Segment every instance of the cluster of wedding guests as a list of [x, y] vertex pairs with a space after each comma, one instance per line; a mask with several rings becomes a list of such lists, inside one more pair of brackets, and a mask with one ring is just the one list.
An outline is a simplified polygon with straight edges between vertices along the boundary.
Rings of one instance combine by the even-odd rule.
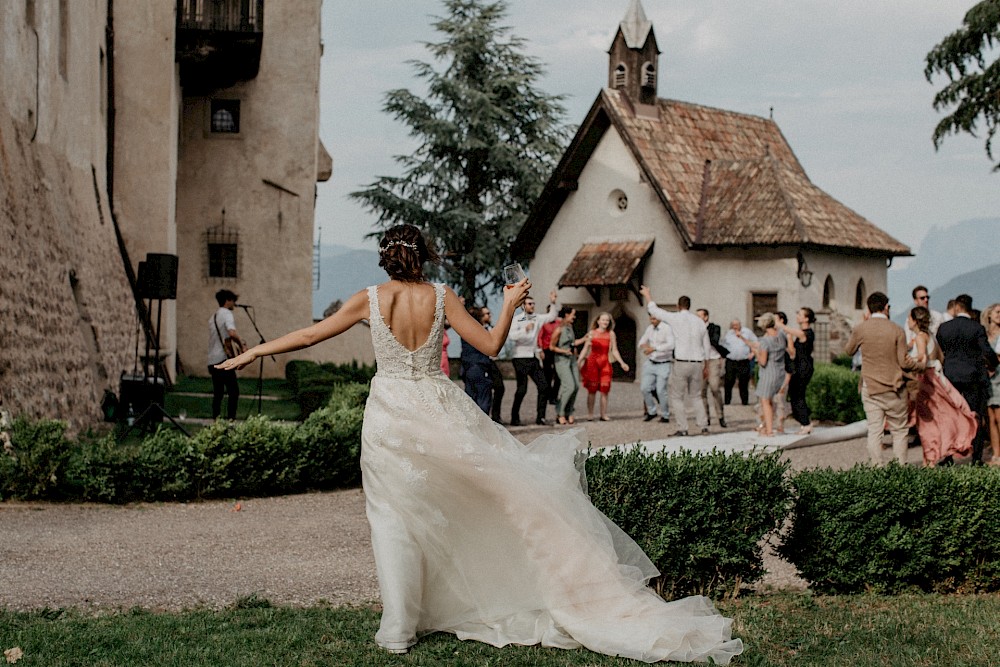
[[[757, 323], [766, 332], [759, 338], [735, 319], [726, 331], [711, 321], [708, 309], [691, 310], [690, 297], [680, 296], [675, 312], [658, 307], [645, 285], [641, 291], [649, 316], [649, 324], [637, 344], [643, 358], [640, 375], [645, 421], [676, 422], [675, 435], [688, 435], [692, 430], [687, 414], [694, 414], [694, 428], [706, 434], [713, 415], [720, 427], [727, 428], [724, 406], [730, 404], [735, 386], [744, 405], [749, 404], [749, 386], [754, 366], [762, 373], [755, 387], [760, 406], [759, 432], [765, 435], [782, 433], [788, 402], [803, 434], [813, 429], [804, 394], [813, 371], [813, 311], [805, 307], [797, 313], [796, 326], [789, 326], [783, 313], [764, 314]], [[619, 352], [613, 316], [607, 312], [598, 313], [583, 336], [576, 336], [576, 310], [569, 306], [559, 307], [553, 290], [546, 313], [536, 312], [536, 303], [530, 295], [525, 301], [522, 315], [516, 316], [509, 333], [516, 384], [509, 425], [522, 426], [521, 411], [529, 380], [536, 385], [535, 425], [547, 425], [546, 406], [554, 404], [557, 424], [575, 424], [577, 397], [585, 389], [588, 418], [609, 421], [608, 406], [615, 362], [627, 373], [630, 369]], [[497, 362], [463, 343], [461, 373], [468, 394], [497, 422], [503, 423], [500, 409], [504, 388]], [[480, 307], [469, 311], [485, 327], [490, 328], [490, 310]], [[443, 351], [442, 366], [446, 373], [447, 355]]]
[[1000, 304], [993, 304], [981, 313], [973, 308], [972, 296], [963, 294], [952, 299], [943, 313], [930, 309], [928, 288], [919, 285], [912, 290], [913, 304], [908, 311], [905, 331], [890, 320], [890, 303], [885, 293], [875, 292], [868, 297], [864, 319], [853, 331], [846, 348], [847, 354], [860, 355], [861, 394], [868, 427], [867, 445], [871, 462], [880, 463], [883, 433], [887, 431], [891, 434], [893, 457], [903, 463], [906, 459], [910, 433], [914, 431], [921, 446], [925, 465], [948, 465], [958, 456], [971, 456], [973, 463], [981, 465], [987, 439], [991, 446], [991, 465], [1000, 465], [1000, 373], [996, 372], [1000, 356]]

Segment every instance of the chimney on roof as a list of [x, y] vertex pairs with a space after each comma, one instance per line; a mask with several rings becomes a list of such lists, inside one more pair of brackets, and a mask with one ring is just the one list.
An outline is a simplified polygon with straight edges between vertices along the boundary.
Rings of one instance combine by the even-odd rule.
[[657, 84], [659, 76], [658, 63], [659, 51], [653, 29], [652, 22], [647, 19], [640, 0], [631, 0], [627, 12], [620, 24], [609, 52], [609, 87], [624, 90], [634, 103], [640, 105], [655, 105], [657, 98]]

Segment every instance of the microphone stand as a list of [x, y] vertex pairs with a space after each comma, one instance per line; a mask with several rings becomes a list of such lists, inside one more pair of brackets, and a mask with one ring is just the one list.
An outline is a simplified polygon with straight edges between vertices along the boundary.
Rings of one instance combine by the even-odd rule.
[[[263, 357], [260, 357], [259, 362], [257, 385], [257, 414], [260, 415], [262, 410], [262, 390], [263, 368]], [[258, 327], [252, 312], [253, 307], [245, 305], [237, 305], [242, 308], [250, 320], [259, 338], [259, 345], [267, 342]], [[276, 361], [272, 355], [271, 359], [276, 363]]]

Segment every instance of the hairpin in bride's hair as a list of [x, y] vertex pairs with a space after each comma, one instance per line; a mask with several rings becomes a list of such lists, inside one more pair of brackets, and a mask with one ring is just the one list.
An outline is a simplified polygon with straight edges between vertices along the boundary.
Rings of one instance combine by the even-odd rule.
[[379, 251], [383, 252], [387, 251], [389, 247], [394, 246], [402, 246], [413, 250], [417, 250], [418, 248], [417, 244], [409, 242], [402, 240], [394, 240], [385, 243], [384, 245], [380, 247]]

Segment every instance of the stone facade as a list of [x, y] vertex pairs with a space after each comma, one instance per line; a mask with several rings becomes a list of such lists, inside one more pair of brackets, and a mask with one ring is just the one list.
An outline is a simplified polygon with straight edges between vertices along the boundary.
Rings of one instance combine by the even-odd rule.
[[[65, 419], [76, 429], [99, 419], [104, 391], [118, 392], [121, 374], [133, 372], [144, 349], [131, 281], [148, 252], [178, 256], [177, 298], [161, 300], [160, 343], [167, 373], [206, 374], [207, 320], [215, 308], [214, 291], [227, 286], [253, 305], [259, 327], [267, 339], [311, 323], [314, 184], [331, 176], [331, 159], [318, 139], [321, 1], [311, 0], [261, 0], [228, 3], [237, 11], [256, 12], [259, 67], [212, 86], [185, 87], [177, 18], [185, 11], [215, 20], [219, 5], [196, 0], [156, 0], [112, 3], [106, 0], [13, 0], [0, 3], [0, 246], [0, 400], [11, 413]], [[367, 361], [373, 358], [367, 328], [361, 325], [334, 342], [263, 365], [266, 377], [282, 376], [287, 360]], [[210, 276], [207, 243], [219, 229], [238, 238], [238, 274], [224, 278]], [[240, 131], [223, 136], [210, 132], [210, 110], [217, 99], [240, 102]], [[237, 326], [250, 343], [259, 339], [245, 314], [237, 313]], [[246, 35], [233, 33], [233, 44], [246, 42]]]
[[132, 361], [137, 319], [110, 215], [105, 176], [107, 106], [101, 94], [106, 83], [100, 68], [105, 56], [105, 2], [0, 2], [0, 186], [0, 403], [13, 414], [64, 419], [75, 429], [97, 420], [104, 390], [117, 391], [119, 375]]

